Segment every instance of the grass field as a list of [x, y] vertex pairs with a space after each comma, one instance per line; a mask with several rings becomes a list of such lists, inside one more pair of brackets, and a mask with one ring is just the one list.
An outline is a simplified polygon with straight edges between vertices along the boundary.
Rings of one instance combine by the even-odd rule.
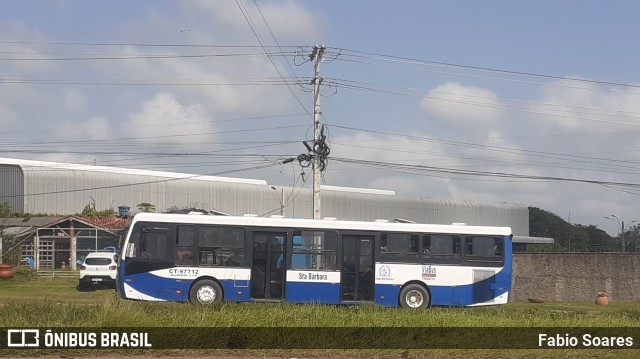
[[[231, 303], [224, 303], [207, 307], [199, 307], [181, 303], [159, 303], [128, 301], [118, 298], [113, 290], [81, 292], [76, 289], [77, 278], [35, 278], [22, 273], [14, 279], [0, 280], [0, 327], [185, 327], [204, 327], [241, 328], [245, 327], [294, 328], [298, 327], [325, 328], [378, 328], [435, 327], [439, 328], [498, 327], [524, 328], [573, 327], [591, 328], [612, 327], [637, 327], [640, 322], [640, 303], [612, 303], [607, 306], [598, 306], [592, 303], [548, 303], [536, 304], [517, 302], [506, 305], [475, 308], [435, 308], [417, 311], [381, 307], [373, 305], [349, 306]], [[277, 349], [257, 351], [204, 350], [188, 352], [192, 355], [205, 355], [262, 356], [266, 355], [306, 357], [342, 356], [357, 357], [383, 356], [388, 357], [456, 357], [463, 358], [486, 357], [605, 357], [635, 357], [640, 353], [636, 350], [601, 350], [597, 349], [569, 350], [457, 350], [453, 349], [431, 350], [418, 349], [358, 350], [317, 349], [311, 350]], [[153, 356], [164, 353], [185, 355], [185, 351], [164, 351], [152, 350]], [[20, 355], [33, 356], [34, 352], [10, 351], [0, 355]], [[79, 351], [84, 355], [103, 355], [104, 351]], [[52, 352], [41, 353], [73, 355], [74, 351]], [[365, 338], [374, 341], [386, 338]], [[149, 352], [125, 352], [131, 354]]]

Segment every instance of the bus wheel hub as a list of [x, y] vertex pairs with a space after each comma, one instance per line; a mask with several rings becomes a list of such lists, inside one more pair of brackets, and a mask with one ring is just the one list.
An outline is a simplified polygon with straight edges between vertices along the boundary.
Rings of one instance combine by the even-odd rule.
[[416, 291], [412, 291], [407, 294], [407, 300], [408, 298], [407, 304], [412, 307], [419, 307], [422, 303], [422, 296]]
[[210, 287], [203, 287], [198, 290], [197, 295], [198, 301], [202, 303], [211, 303], [215, 301], [216, 295], [215, 291]]

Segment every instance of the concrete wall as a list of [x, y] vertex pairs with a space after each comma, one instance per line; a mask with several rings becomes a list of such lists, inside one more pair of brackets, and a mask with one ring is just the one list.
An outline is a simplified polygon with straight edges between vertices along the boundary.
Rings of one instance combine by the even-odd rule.
[[594, 301], [599, 291], [606, 291], [612, 301], [640, 301], [640, 254], [620, 253], [518, 253], [514, 255], [513, 274], [513, 293], [512, 300], [521, 301], [531, 298], [543, 298], [548, 301]]

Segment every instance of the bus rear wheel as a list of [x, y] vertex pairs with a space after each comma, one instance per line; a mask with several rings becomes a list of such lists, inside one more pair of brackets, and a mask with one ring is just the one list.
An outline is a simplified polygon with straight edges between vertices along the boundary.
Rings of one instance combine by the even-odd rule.
[[429, 307], [430, 301], [430, 296], [427, 290], [423, 286], [416, 284], [409, 284], [402, 288], [400, 292], [399, 298], [400, 304], [402, 308], [410, 308], [412, 309], [425, 308]]
[[194, 284], [190, 291], [189, 299], [191, 303], [201, 305], [205, 305], [212, 304], [216, 302], [220, 302], [223, 298], [223, 294], [222, 289], [219, 284], [212, 280], [201, 280]]

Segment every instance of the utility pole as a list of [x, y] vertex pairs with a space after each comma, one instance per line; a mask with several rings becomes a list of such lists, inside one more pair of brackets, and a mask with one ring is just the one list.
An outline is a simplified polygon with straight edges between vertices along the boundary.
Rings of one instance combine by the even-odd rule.
[[[320, 107], [320, 86], [322, 79], [320, 76], [320, 66], [325, 48], [324, 46], [314, 46], [313, 50], [310, 57], [315, 63], [314, 69], [315, 69], [313, 82], [314, 86], [314, 150], [321, 137], [320, 129], [320, 118], [321, 114]], [[320, 164], [320, 159], [318, 155], [315, 155], [312, 163], [313, 165], [313, 219], [321, 219], [320, 183], [321, 179]]]
[[[603, 217], [611, 220], [615, 219], [618, 223], [620, 226], [620, 232], [622, 248], [622, 252], [626, 252], [626, 231], [625, 224], [624, 220], [621, 221], [618, 217], [612, 214], [613, 215]], [[640, 220], [634, 220], [627, 224], [630, 226], [634, 223], [639, 222]]]

